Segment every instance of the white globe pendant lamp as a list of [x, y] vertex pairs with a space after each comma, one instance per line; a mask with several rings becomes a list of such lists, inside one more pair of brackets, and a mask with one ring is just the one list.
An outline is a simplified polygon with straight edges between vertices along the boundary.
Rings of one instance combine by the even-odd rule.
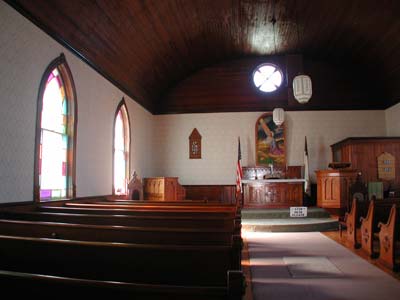
[[281, 126], [283, 124], [285, 116], [284, 115], [284, 110], [281, 108], [275, 108], [273, 111], [273, 121], [277, 126]]
[[303, 104], [307, 103], [310, 99], [312, 95], [312, 85], [311, 78], [307, 75], [297, 75], [293, 80], [293, 91], [295, 99], [300, 103]]
[[[294, 97], [300, 104], [304, 104], [308, 102], [312, 96], [312, 82], [310, 76], [306, 75], [300, 73], [300, 74], [294, 77], [293, 82], [293, 89]], [[298, 13], [297, 4], [297, 0], [295, 4], [296, 14], [296, 20], [297, 42], [297, 46], [300, 51], [300, 34], [298, 18], [297, 13]]]

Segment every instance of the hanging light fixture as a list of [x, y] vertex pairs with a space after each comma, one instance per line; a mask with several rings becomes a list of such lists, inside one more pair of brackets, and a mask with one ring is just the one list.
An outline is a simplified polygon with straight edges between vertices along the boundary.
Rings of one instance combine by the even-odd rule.
[[[312, 83], [311, 79], [308, 75], [300, 74], [293, 79], [293, 91], [295, 99], [300, 103], [303, 104], [307, 103], [310, 99], [312, 95]], [[298, 45], [298, 49], [300, 49], [300, 43], [299, 30], [297, 8], [297, 0], [296, 2], [296, 25], [297, 35]]]
[[[284, 120], [284, 110], [281, 108], [275, 108], [273, 111], [273, 121], [277, 126], [281, 126], [283, 124]], [[273, 15], [271, 21], [271, 22], [273, 26], [273, 30], [274, 46], [274, 50], [276, 56], [276, 49], [275, 30], [276, 19], [275, 16], [275, 1], [273, 1]]]
[[301, 74], [296, 76], [293, 80], [293, 91], [295, 99], [300, 103], [303, 104], [307, 103], [310, 99], [312, 95], [312, 85], [311, 78], [307, 75]]
[[277, 126], [281, 126], [283, 123], [285, 118], [284, 114], [284, 110], [281, 108], [275, 108], [273, 111], [273, 121]]

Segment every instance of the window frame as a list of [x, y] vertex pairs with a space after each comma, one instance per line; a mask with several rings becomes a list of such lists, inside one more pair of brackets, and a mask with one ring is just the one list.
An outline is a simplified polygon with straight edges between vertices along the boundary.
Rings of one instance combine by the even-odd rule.
[[[55, 59], [48, 65], [43, 74], [40, 82], [37, 103], [36, 127], [35, 136], [35, 148], [34, 171], [34, 181], [33, 194], [34, 202], [40, 203], [50, 201], [57, 201], [74, 198], [76, 197], [76, 150], [77, 128], [77, 103], [76, 90], [71, 71], [66, 60], [65, 56], [62, 52], [60, 56]], [[66, 98], [68, 102], [68, 117], [67, 126], [68, 148], [72, 149], [72, 157], [67, 157], [67, 175], [70, 179], [67, 185], [67, 194], [65, 199], [58, 199], [41, 201], [40, 196], [39, 167], [41, 134], [43, 99], [46, 87], [47, 81], [52, 71], [57, 68], [62, 81]]]
[[[126, 115], [126, 120], [123, 119], [123, 122], [125, 134], [125, 138], [128, 138], [128, 141], [124, 143], [128, 148], [128, 150], [125, 149], [125, 155], [127, 160], [126, 169], [125, 171], [127, 180], [129, 181], [131, 170], [131, 125], [129, 113], [124, 97], [119, 103], [117, 107], [115, 112], [113, 121], [112, 144], [112, 196], [128, 196], [128, 191], [126, 186], [126, 194], [117, 194], [115, 190], [114, 179], [115, 173], [115, 129], [116, 121], [118, 114], [122, 107], [126, 108], [125, 109]], [[127, 126], [127, 128], [124, 127]]]
[[[251, 80], [253, 85], [257, 91], [258, 92], [264, 95], [267, 95], [276, 93], [281, 90], [282, 86], [284, 85], [285, 77], [283, 72], [280, 66], [279, 65], [272, 62], [266, 62], [256, 66], [256, 67], [253, 71], [251, 76]], [[279, 86], [276, 86], [276, 89], [271, 91], [264, 91], [260, 89], [262, 85], [258, 86], [255, 84], [254, 79], [256, 72], [258, 72], [260, 68], [264, 67], [265, 66], [270, 66], [275, 68], [275, 72], [279, 72], [281, 76], [281, 82]]]

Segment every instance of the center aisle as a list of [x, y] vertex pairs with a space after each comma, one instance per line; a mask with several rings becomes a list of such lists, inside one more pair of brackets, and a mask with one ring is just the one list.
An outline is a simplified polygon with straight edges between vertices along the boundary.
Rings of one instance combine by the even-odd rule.
[[287, 299], [306, 300], [353, 300], [357, 299], [370, 300], [382, 299], [389, 300], [397, 300], [400, 293], [400, 282], [359, 257], [341, 245], [335, 242], [318, 232], [271, 233], [259, 232], [245, 232], [241, 232], [247, 244], [250, 260], [251, 281], [253, 300], [275, 299], [283, 300]]

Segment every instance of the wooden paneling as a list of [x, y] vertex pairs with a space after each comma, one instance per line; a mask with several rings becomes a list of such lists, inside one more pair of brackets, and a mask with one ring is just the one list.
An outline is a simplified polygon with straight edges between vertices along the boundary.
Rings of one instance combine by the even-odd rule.
[[287, 178], [294, 179], [298, 179], [302, 178], [302, 170], [303, 166], [287, 166], [286, 168], [286, 172], [285, 177]]
[[[332, 145], [331, 146], [333, 153], [337, 153], [343, 162], [351, 162], [351, 167], [360, 171], [364, 182], [375, 181], [384, 181], [384, 189], [387, 190], [391, 185], [391, 188], [400, 187], [400, 137], [378, 137], [362, 138], [352, 137], [344, 140]], [[378, 179], [378, 164], [377, 157], [384, 152], [387, 152], [391, 154], [396, 158], [395, 165], [395, 172], [396, 176], [394, 181], [386, 181]]]
[[[374, 0], [334, 1], [306, 0], [253, 1], [243, 0], [196, 0], [186, 1], [172, 0], [164, 1], [154, 0], [140, 1], [124, 0], [114, 1], [102, 0], [94, 1], [76, 0], [72, 1], [56, 0], [5, 0], [85, 61], [126, 93], [153, 113], [266, 110], [274, 105], [291, 103], [290, 94], [279, 91], [271, 98], [255, 94], [249, 85], [249, 70], [232, 67], [212, 77], [221, 79], [214, 83], [210, 82], [201, 83], [208, 69], [218, 63], [244, 57], [279, 56], [301, 52], [308, 60], [303, 64], [305, 71], [312, 74], [314, 93], [310, 106], [288, 105], [289, 109], [336, 109], [385, 107], [400, 100], [400, 56], [396, 55], [400, 47], [400, 36], [399, 1], [387, 1], [383, 3]], [[192, 104], [182, 96], [183, 81], [191, 76], [199, 76], [199, 94]], [[336, 72], [312, 65], [318, 61], [341, 67], [342, 71]], [[380, 95], [378, 104], [374, 99], [377, 91]], [[271, 22], [273, 14], [277, 21], [274, 27]], [[358, 69], [366, 75], [359, 77]], [[211, 71], [219, 72], [217, 66]], [[189, 89], [195, 96], [197, 91]], [[296, 73], [290, 72], [290, 79]]]
[[[378, 109], [383, 107], [385, 103], [380, 100], [383, 93], [371, 80], [369, 74], [351, 67], [351, 72], [345, 68], [321, 62], [305, 61], [305, 71], [313, 79], [313, 96], [308, 104], [299, 104], [293, 97], [292, 80], [288, 79], [289, 74], [298, 74], [301, 67], [293, 60], [293, 56], [283, 56], [281, 57], [246, 58], [226, 62], [202, 69], [187, 79], [182, 81], [165, 96], [161, 104], [157, 106], [157, 113], [169, 113], [231, 111], [255, 111], [272, 110], [276, 107], [281, 107], [287, 110], [303, 110], [346, 109]], [[273, 63], [280, 67], [284, 74], [285, 80], [281, 87], [275, 92], [267, 94], [257, 90], [252, 81], [252, 73], [258, 65], [266, 62]], [[369, 86], [368, 90], [364, 89], [365, 85]]]
[[235, 185], [184, 185], [186, 193], [186, 199], [191, 200], [206, 200], [210, 202], [232, 203], [236, 203], [235, 192]]

